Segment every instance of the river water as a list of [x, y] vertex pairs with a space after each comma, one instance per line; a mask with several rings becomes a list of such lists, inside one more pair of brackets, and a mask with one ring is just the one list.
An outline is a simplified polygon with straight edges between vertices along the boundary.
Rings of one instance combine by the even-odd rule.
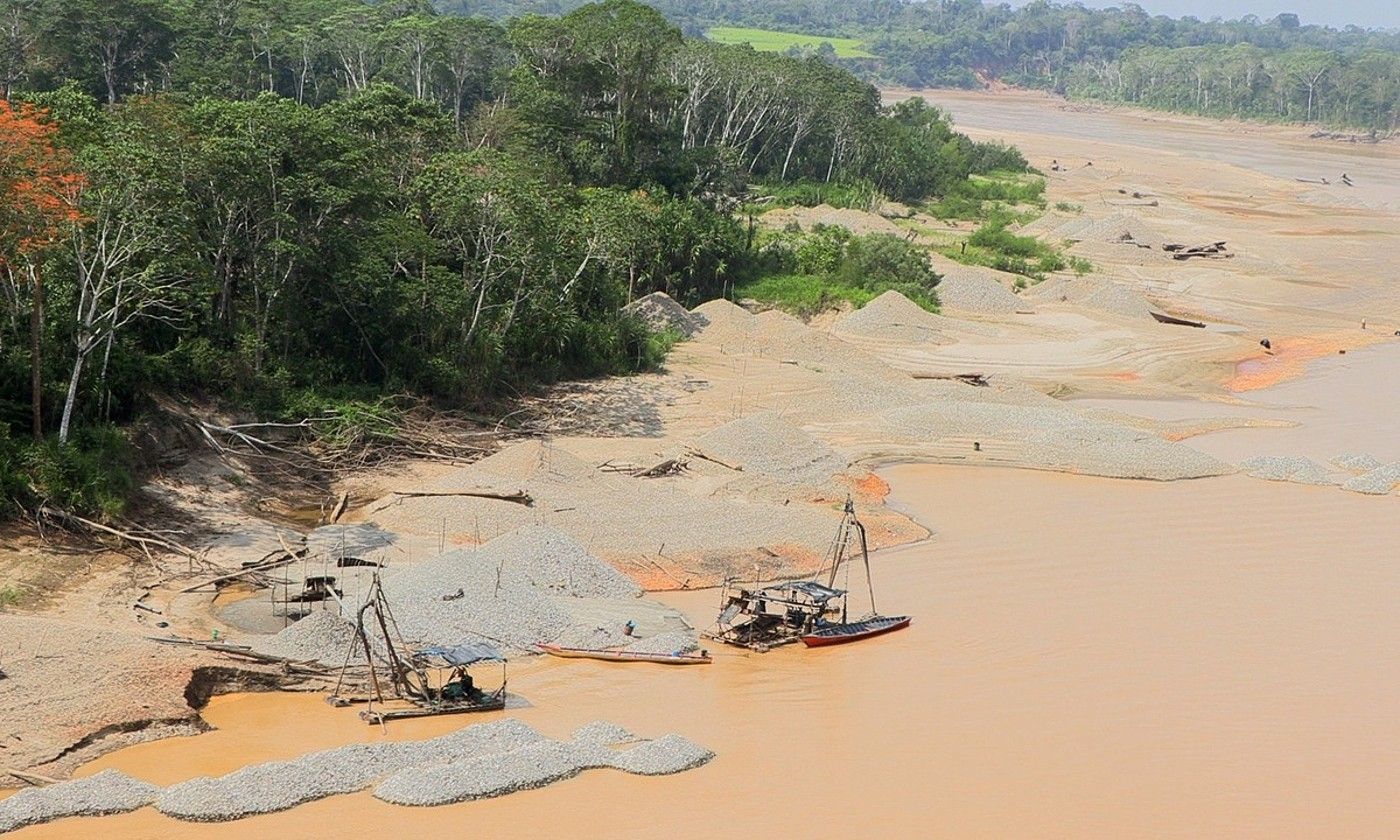
[[[511, 683], [533, 706], [511, 713], [553, 736], [600, 717], [651, 735], [677, 731], [717, 751], [711, 765], [677, 777], [645, 779], [599, 770], [539, 791], [444, 808], [406, 810], [360, 795], [337, 797], [283, 813], [222, 825], [184, 825], [148, 809], [130, 815], [66, 821], [21, 832], [16, 837], [183, 837], [316, 836], [353, 826], [358, 832], [463, 831], [486, 837], [713, 837], [719, 834], [817, 831], [888, 837], [1356, 837], [1400, 834], [1400, 719], [1393, 702], [1400, 689], [1400, 576], [1394, 559], [1400, 533], [1395, 500], [1233, 477], [1174, 483], [1135, 482], [979, 468], [906, 465], [887, 470], [896, 501], [936, 532], [929, 542], [876, 555], [881, 611], [915, 615], [910, 630], [843, 648], [744, 655], [724, 649], [710, 667], [682, 668], [552, 660], [525, 663]], [[314, 696], [246, 695], [215, 699], [206, 713], [215, 733], [128, 748], [84, 769], [114, 767], [161, 784], [383, 735]], [[391, 737], [426, 737], [469, 722], [460, 718], [394, 724]], [[713, 615], [715, 592], [669, 596], [703, 622]]]

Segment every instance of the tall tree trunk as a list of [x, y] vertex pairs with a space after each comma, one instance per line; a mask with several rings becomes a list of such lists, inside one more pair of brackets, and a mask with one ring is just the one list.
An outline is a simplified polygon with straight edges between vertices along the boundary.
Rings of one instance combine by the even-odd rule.
[[36, 254], [32, 268], [32, 281], [33, 285], [30, 314], [31, 362], [31, 399], [32, 431], [35, 441], [41, 441], [43, 436], [42, 405], [42, 337], [44, 297], [42, 279], [42, 257]]
[[80, 345], [71, 373], [60, 423], [59, 434], [59, 443], [66, 443], [68, 439], [71, 420], [82, 370], [87, 353]]

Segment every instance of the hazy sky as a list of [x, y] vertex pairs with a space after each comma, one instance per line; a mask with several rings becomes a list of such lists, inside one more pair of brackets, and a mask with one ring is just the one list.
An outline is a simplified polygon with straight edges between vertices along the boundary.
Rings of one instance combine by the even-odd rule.
[[[1138, 4], [1149, 13], [1170, 15], [1176, 17], [1190, 15], [1205, 20], [1217, 17], [1231, 19], [1254, 13], [1262, 19], [1269, 19], [1281, 12], [1297, 13], [1304, 23], [1313, 23], [1342, 27], [1349, 24], [1375, 28], [1400, 28], [1400, 0], [1137, 0]], [[1085, 5], [1091, 7], [1120, 6], [1124, 3], [1110, 0], [1083, 0]], [[1023, 5], [1027, 0], [1011, 0], [1013, 5]]]

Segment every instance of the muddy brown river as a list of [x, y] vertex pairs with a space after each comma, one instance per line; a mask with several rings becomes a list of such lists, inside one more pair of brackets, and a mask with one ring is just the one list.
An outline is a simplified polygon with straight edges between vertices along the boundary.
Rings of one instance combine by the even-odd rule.
[[[598, 770], [539, 791], [443, 808], [409, 809], [381, 803], [366, 794], [332, 798], [287, 812], [217, 826], [178, 823], [149, 809], [119, 817], [71, 820], [18, 832], [15, 837], [186, 837], [319, 836], [336, 826], [368, 834], [463, 830], [482, 837], [590, 837], [712, 837], [737, 831], [762, 834], [795, 828], [887, 837], [1331, 837], [1394, 836], [1400, 829], [1394, 786], [1400, 779], [1400, 720], [1393, 701], [1400, 688], [1400, 575], [1395, 564], [1400, 528], [1394, 500], [1237, 477], [1162, 484], [985, 469], [910, 465], [887, 470], [897, 502], [937, 532], [932, 541], [876, 555], [881, 611], [916, 615], [910, 630], [843, 648], [742, 655], [726, 650], [704, 669], [543, 660], [518, 667], [511, 685], [534, 705], [513, 713], [551, 736], [601, 717], [650, 735], [678, 731], [719, 753], [711, 765], [681, 776], [649, 779]], [[206, 713], [215, 733], [128, 748], [84, 769], [116, 768], [165, 784], [339, 744], [386, 737], [312, 695], [243, 695], [216, 699]], [[394, 724], [388, 737], [426, 737], [468, 722], [460, 718]], [[712, 616], [715, 592], [670, 597], [701, 620]]]

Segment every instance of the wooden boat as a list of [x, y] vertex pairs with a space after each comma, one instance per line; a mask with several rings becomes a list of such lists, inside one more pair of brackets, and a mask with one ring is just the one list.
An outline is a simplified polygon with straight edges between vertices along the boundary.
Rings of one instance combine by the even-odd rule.
[[569, 648], [551, 644], [540, 644], [536, 646], [546, 654], [561, 658], [578, 658], [617, 662], [646, 662], [673, 665], [711, 664], [712, 659], [707, 650], [692, 654], [678, 653], [645, 653], [622, 650]]
[[831, 646], [858, 641], [902, 629], [909, 626], [912, 620], [911, 616], [875, 616], [853, 622], [828, 625], [802, 636], [803, 643], [809, 647]]

